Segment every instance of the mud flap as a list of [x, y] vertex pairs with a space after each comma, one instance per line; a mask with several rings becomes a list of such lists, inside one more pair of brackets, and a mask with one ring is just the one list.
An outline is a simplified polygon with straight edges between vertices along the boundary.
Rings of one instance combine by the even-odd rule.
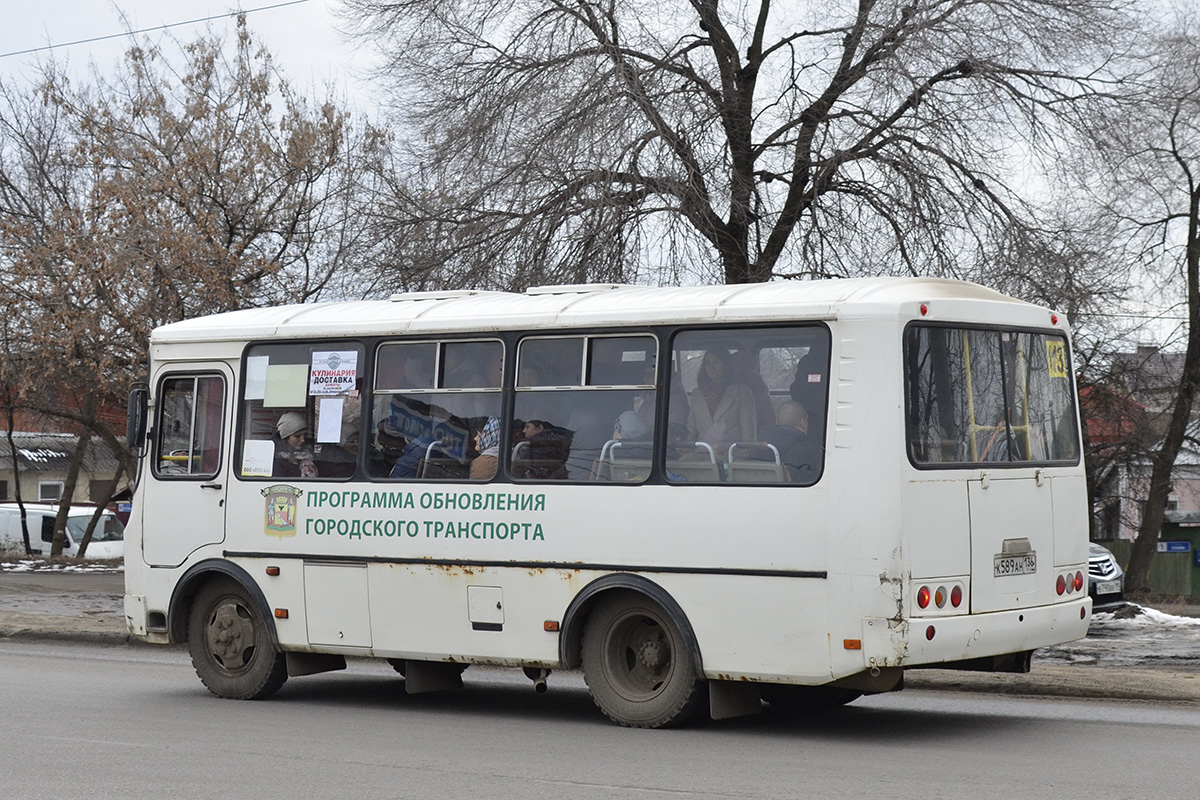
[[463, 664], [409, 660], [406, 662], [405, 679], [405, 689], [407, 694], [415, 694], [440, 691], [450, 691], [462, 689]]
[[348, 666], [343, 655], [294, 652], [285, 653], [288, 677], [297, 677], [331, 671], [344, 670]]
[[742, 681], [709, 680], [710, 717], [714, 720], [718, 720], [761, 713], [762, 705], [759, 689], [756, 684]]

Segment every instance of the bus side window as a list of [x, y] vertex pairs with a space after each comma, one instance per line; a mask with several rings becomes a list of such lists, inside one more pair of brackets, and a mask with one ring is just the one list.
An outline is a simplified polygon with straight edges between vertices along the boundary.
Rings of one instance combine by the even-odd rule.
[[[467, 480], [472, 462], [481, 455], [476, 449], [476, 433], [483, 430], [489, 420], [500, 419], [501, 385], [504, 363], [504, 344], [497, 340], [449, 340], [445, 341], [389, 342], [381, 345], [376, 355], [376, 371], [372, 402], [371, 439], [366, 461], [372, 478], [403, 480]], [[477, 470], [475, 479], [487, 479], [487, 473]]]
[[511, 473], [513, 480], [611, 481], [641, 483], [650, 477], [652, 466], [653, 434], [655, 428], [657, 340], [647, 335], [585, 336], [530, 337], [523, 340], [518, 351], [516, 397], [511, 425], [515, 440], [511, 452]]
[[829, 367], [829, 332], [824, 326], [805, 325], [762, 329], [717, 328], [682, 331], [672, 344], [673, 366], [668, 408], [668, 441], [666, 473], [669, 482], [811, 485], [817, 481], [823, 468], [825, 414]]
[[236, 468], [241, 478], [275, 478], [343, 480], [355, 475], [358, 460], [356, 432], [361, 437], [362, 391], [365, 362], [362, 344], [341, 340], [254, 345], [247, 350], [240, 411], [240, 461]]

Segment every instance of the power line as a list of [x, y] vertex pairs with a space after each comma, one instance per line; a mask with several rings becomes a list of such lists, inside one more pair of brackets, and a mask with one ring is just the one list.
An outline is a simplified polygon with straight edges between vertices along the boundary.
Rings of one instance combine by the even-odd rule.
[[267, 10], [271, 10], [309, 2], [309, 0], [288, 0], [288, 2], [283, 2], [251, 9], [240, 10], [191, 20], [168, 24], [115, 34], [106, 35], [59, 44], [53, 44], [40, 47], [0, 54], [0, 58], [24, 55], [82, 44], [91, 43], [130, 36], [221, 19]]

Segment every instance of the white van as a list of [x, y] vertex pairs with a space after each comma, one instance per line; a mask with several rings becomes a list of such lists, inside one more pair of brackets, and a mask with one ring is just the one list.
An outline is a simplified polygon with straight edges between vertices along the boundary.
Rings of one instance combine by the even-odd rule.
[[[106, 510], [98, 521], [85, 555], [89, 559], [116, 559], [124, 557], [124, 526], [112, 512]], [[55, 504], [26, 503], [25, 508], [32, 555], [49, 555], [58, 508]], [[25, 555], [19, 505], [14, 504], [0, 505], [0, 551], [10, 554]], [[74, 557], [78, 554], [79, 546], [95, 508], [87, 506], [70, 508], [62, 555]]]

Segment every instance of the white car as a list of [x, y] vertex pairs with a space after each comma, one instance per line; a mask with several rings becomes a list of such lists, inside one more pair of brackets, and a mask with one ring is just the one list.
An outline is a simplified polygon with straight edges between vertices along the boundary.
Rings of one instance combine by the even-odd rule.
[[[85, 554], [86, 559], [121, 559], [124, 552], [124, 526], [112, 512], [105, 510], [98, 521]], [[49, 555], [58, 505], [43, 503], [24, 503], [31, 555]], [[0, 504], [0, 550], [11, 554], [26, 555], [25, 544], [21, 524], [20, 509], [17, 504]], [[73, 506], [69, 511], [62, 555], [72, 557], [78, 556], [79, 544], [96, 509], [88, 506]]]

